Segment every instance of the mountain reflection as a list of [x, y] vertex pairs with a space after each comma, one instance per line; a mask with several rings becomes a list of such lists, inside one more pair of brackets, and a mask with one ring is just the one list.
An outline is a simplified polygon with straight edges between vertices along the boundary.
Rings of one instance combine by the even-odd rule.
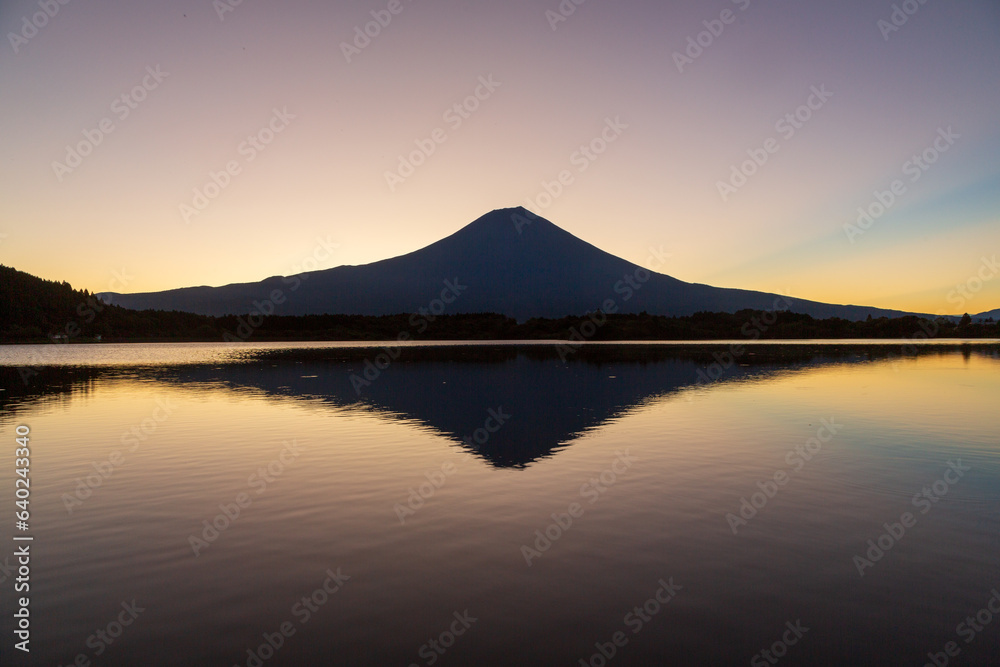
[[[568, 354], [555, 345], [478, 345], [399, 348], [394, 359], [382, 355], [382, 371], [372, 366], [384, 348], [336, 348], [252, 350], [232, 363], [192, 364], [163, 367], [43, 367], [27, 386], [12, 367], [0, 368], [0, 405], [5, 419], [28, 404], [91, 392], [100, 380], [122, 377], [235, 391], [254, 390], [268, 396], [297, 399], [314, 409], [331, 408], [377, 414], [385, 419], [407, 419], [426, 426], [494, 466], [519, 469], [555, 453], [585, 433], [652, 401], [719, 384], [752, 381], [831, 364], [889, 361], [900, 356], [897, 348], [889, 346], [756, 346], [735, 357], [728, 356], [728, 346], [584, 345]], [[918, 354], [953, 354], [953, 349], [925, 349]], [[997, 354], [993, 351], [963, 348], [963, 354]]]

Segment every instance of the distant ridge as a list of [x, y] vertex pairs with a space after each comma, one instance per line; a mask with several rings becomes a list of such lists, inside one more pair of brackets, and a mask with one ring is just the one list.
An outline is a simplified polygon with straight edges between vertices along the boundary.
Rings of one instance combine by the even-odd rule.
[[286, 277], [276, 276], [254, 283], [233, 284], [220, 287], [192, 287], [156, 292], [131, 294], [105, 293], [100, 296], [126, 308], [187, 311], [206, 315], [246, 314], [261, 309], [256, 304], [268, 303], [274, 314], [297, 315], [332, 313], [370, 315], [414, 313], [421, 309], [454, 313], [495, 312], [523, 321], [533, 317], [556, 318], [604, 309], [610, 312], [680, 316], [702, 311], [732, 313], [743, 309], [788, 310], [821, 318], [838, 317], [851, 320], [919, 314], [855, 305], [833, 305], [767, 293], [684, 282], [667, 275], [653, 272], [597, 248], [522, 207], [493, 210], [438, 242], [404, 255], [360, 266], [344, 266]]

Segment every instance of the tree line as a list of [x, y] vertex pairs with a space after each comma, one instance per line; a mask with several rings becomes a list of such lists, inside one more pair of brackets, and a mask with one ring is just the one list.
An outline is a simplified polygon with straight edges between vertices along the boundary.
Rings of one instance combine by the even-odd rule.
[[949, 338], [1000, 338], [1000, 323], [990, 320], [975, 322], [967, 314], [958, 322], [947, 317], [931, 321], [913, 316], [852, 321], [839, 318], [816, 319], [806, 314], [744, 310], [734, 313], [699, 312], [692, 315], [673, 317], [646, 314], [606, 314], [597, 312], [582, 316], [555, 318], [534, 318], [519, 323], [513, 318], [493, 313], [441, 315], [417, 332], [413, 330], [409, 314], [377, 316], [350, 315], [258, 316], [252, 321], [248, 315], [206, 316], [177, 311], [132, 310], [105, 303], [86, 290], [76, 290], [67, 282], [48, 281], [0, 264], [0, 342], [92, 341], [98, 338], [106, 342], [177, 341], [284, 341], [485, 340], [572, 340], [576, 341], [758, 339], [871, 339], [928, 337]]

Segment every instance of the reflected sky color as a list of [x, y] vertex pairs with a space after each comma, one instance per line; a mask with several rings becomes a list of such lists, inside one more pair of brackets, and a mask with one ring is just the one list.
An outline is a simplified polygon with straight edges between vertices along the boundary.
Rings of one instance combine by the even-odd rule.
[[[994, 280], [961, 305], [948, 294], [973, 276], [1000, 245], [1000, 135], [995, 122], [1000, 104], [1000, 13], [993, 2], [926, 3], [886, 40], [877, 23], [892, 15], [892, 2], [845, 2], [587, 2], [561, 23], [549, 22], [558, 2], [495, 3], [430, 0], [400, 3], [401, 11], [348, 63], [342, 47], [388, 3], [243, 2], [220, 16], [210, 2], [134, 3], [110, 0], [66, 4], [35, 33], [23, 23], [40, 10], [36, 1], [16, 0], [0, 4], [0, 87], [5, 94], [0, 142], [0, 258], [4, 264], [95, 291], [143, 291], [254, 280], [300, 271], [322, 237], [340, 245], [319, 267], [365, 263], [415, 250], [449, 234], [493, 208], [524, 204], [572, 233], [617, 255], [688, 281], [793, 294], [801, 298], [939, 313], [983, 312], [1000, 306], [1000, 280]], [[905, 181], [906, 192], [852, 244], [843, 230], [896, 179]], [[724, 202], [717, 185], [772, 136], [779, 149]], [[445, 139], [415, 172], [391, 189], [385, 176], [440, 127]], [[934, 145], [939, 129], [951, 127], [960, 136], [915, 182], [904, 163]], [[680, 72], [674, 57], [727, 9], [731, 22]], [[113, 128], [69, 174], [53, 168], [107, 117]], [[832, 95], [794, 132], [776, 124], [824, 85]], [[211, 201], [186, 223], [182, 211], [232, 161], [238, 167]], [[600, 136], [609, 117], [627, 126], [596, 160], [581, 156], [580, 147]], [[466, 117], [445, 112], [477, 92], [484, 97]], [[268, 127], [281, 130], [260, 150], [243, 142]], [[145, 82], [148, 88], [134, 109], [114, 101]], [[564, 169], [572, 179], [549, 204], [543, 195]], [[111, 283], [124, 267], [128, 284]], [[152, 79], [147, 66], [168, 74]], [[650, 248], [670, 255], [656, 261]]]
[[[247, 664], [247, 650], [288, 620], [297, 631], [267, 664], [427, 664], [419, 650], [465, 609], [478, 620], [445, 656], [447, 664], [575, 664], [620, 629], [629, 633], [616, 665], [677, 664], [735, 664], [748, 662], [789, 620], [802, 619], [810, 639], [795, 647], [795, 664], [912, 664], [954, 637], [955, 623], [985, 601], [996, 581], [998, 529], [997, 353], [987, 350], [932, 349], [899, 361], [876, 352], [852, 358], [823, 353], [789, 362], [755, 362], [712, 384], [696, 384], [697, 359], [667, 355], [576, 358], [567, 363], [529, 351], [478, 360], [411, 359], [385, 371], [388, 394], [357, 397], [342, 393], [332, 376], [345, 370], [319, 358], [264, 358], [229, 366], [190, 346], [190, 365], [137, 371], [127, 366], [53, 368], [17, 396], [6, 380], [0, 434], [11, 439], [15, 424], [31, 425], [34, 535], [45, 556], [37, 562], [32, 601], [37, 661], [68, 664], [81, 652], [94, 658], [87, 636], [133, 597], [146, 611], [101, 658], [119, 664], [195, 665]], [[452, 429], [463, 417], [411, 402], [423, 394], [440, 403], [448, 384], [476, 377], [481, 388], [466, 404], [444, 400], [445, 407], [480, 420], [504, 374], [531, 381], [520, 386], [560, 424], [569, 416], [591, 425], [520, 466], [500, 465], [485, 449], [465, 446]], [[872, 539], [957, 457], [971, 470], [862, 578], [851, 560]], [[726, 517], [780, 469], [791, 479], [734, 536]], [[638, 632], [623, 623], [628, 611], [654, 595], [661, 578], [684, 588]], [[585, 507], [572, 526], [527, 565], [523, 549], [574, 501]], [[295, 603], [323, 584], [328, 567], [351, 578], [304, 622]], [[191, 538], [243, 492], [252, 501], [194, 556]], [[495, 433], [544, 442], [548, 425], [511, 406], [509, 422]], [[835, 433], [797, 470], [786, 457], [821, 431], [825, 419]], [[962, 650], [977, 665], [997, 660], [997, 644], [983, 640]], [[581, 409], [549, 388], [567, 374], [588, 404]], [[397, 510], [436, 473], [440, 485], [408, 514]], [[114, 456], [117, 466], [82, 499], [75, 492]], [[623, 380], [641, 390], [621, 404]], [[0, 483], [10, 485], [13, 465], [4, 465]], [[10, 619], [12, 600], [4, 596], [0, 611]], [[614, 468], [624, 450], [631, 462]]]

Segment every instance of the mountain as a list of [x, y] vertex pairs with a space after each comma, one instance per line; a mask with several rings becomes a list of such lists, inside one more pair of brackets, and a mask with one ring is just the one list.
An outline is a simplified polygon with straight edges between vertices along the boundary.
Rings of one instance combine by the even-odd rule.
[[[468, 346], [456, 348], [402, 347], [399, 357], [366, 386], [353, 380], [364, 373], [366, 359], [377, 352], [369, 348], [260, 349], [246, 352], [238, 361], [158, 366], [155, 383], [173, 390], [200, 390], [207, 386], [237, 395], [247, 391], [286, 404], [293, 402], [312, 412], [326, 412], [417, 424], [496, 467], [524, 468], [573, 444], [582, 436], [654, 401], [675, 400], [691, 388], [702, 392], [734, 382], [743, 384], [790, 373], [812, 373], [834, 364], [893, 360], [899, 349], [892, 346], [768, 346], [723, 370], [712, 355], [732, 348], [722, 343], [712, 346], [586, 346], [563, 362], [556, 347], [541, 345]], [[0, 366], [0, 411], [13, 420], [55, 396], [62, 401], [84, 397], [98, 385], [127, 381], [114, 366], [48, 366], [39, 368], [30, 382], [23, 382], [20, 368]], [[487, 437], [481, 432], [490, 409], [510, 417]], [[968, 352], [987, 356], [994, 353], [986, 346]], [[711, 365], [719, 369], [711, 378], [704, 372]]]
[[244, 314], [251, 313], [295, 315], [331, 313], [373, 315], [426, 312], [432, 313], [493, 312], [524, 320], [533, 317], [558, 317], [583, 314], [601, 309], [608, 312], [686, 315], [701, 311], [734, 312], [744, 309], [789, 310], [818, 318], [837, 317], [856, 321], [868, 317], [896, 317], [913, 313], [852, 305], [833, 305], [753, 291], [722, 288], [684, 282], [670, 276], [652, 272], [606, 252], [578, 238], [545, 219], [519, 207], [492, 211], [438, 242], [408, 254], [360, 266], [344, 266], [287, 277], [275, 276], [256, 283], [233, 284], [220, 287], [194, 287], [136, 294], [103, 293], [101, 298], [126, 308], [188, 311], [208, 315]]
[[972, 316], [973, 321], [978, 321], [987, 319], [1000, 320], [1000, 309], [993, 310], [977, 314]]

